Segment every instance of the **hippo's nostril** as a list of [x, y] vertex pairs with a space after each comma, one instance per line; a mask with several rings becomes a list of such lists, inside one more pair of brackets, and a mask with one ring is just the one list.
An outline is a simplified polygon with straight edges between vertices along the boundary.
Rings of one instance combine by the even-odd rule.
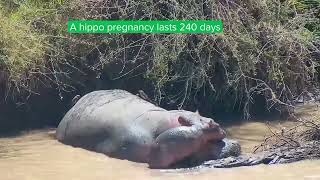
[[216, 123], [212, 121], [210, 121], [209, 126], [211, 128], [219, 128], [220, 127], [219, 124]]

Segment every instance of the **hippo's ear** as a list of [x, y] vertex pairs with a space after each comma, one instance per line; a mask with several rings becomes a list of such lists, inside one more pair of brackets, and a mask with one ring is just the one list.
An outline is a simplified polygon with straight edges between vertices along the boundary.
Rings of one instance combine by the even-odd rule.
[[179, 116], [178, 118], [178, 122], [183, 126], [192, 126], [191, 122], [189, 122], [191, 121], [186, 118], [182, 116]]
[[195, 112], [196, 114], [200, 115], [198, 108]]

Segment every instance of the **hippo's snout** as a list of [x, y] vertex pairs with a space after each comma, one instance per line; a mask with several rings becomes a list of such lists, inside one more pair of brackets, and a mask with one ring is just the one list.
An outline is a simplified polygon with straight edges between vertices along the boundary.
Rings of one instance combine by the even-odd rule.
[[203, 132], [208, 133], [218, 133], [220, 131], [220, 127], [219, 126], [217, 127], [212, 127], [211, 129], [211, 127], [203, 130]]
[[207, 124], [209, 124], [209, 128], [212, 129], [219, 129], [220, 127], [220, 125], [212, 120]]
[[212, 128], [203, 129], [204, 134], [206, 139], [209, 141], [218, 141], [224, 139], [226, 136], [226, 134], [224, 130], [218, 125], [219, 126], [212, 126]]

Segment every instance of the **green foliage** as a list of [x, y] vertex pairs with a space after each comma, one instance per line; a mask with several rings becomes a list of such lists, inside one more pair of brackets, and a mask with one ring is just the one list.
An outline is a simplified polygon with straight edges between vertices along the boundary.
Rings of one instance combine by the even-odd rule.
[[15, 13], [10, 16], [5, 16], [3, 12], [0, 12], [0, 17], [2, 20], [0, 27], [0, 32], [2, 35], [0, 38], [1, 60], [4, 65], [9, 73], [10, 79], [14, 81], [19, 81], [26, 71], [31, 70], [37, 67], [37, 65], [43, 63], [46, 51], [46, 41], [44, 36], [33, 31], [29, 23], [23, 20]]
[[[5, 35], [0, 38], [0, 54], [1, 62], [0, 67], [9, 73], [9, 82], [15, 82], [35, 80], [35, 84], [39, 83], [38, 79], [44, 77], [55, 83], [60, 91], [80, 79], [69, 75], [78, 71], [83, 67], [91, 70], [98, 74], [105, 73], [106, 76], [122, 73], [121, 78], [126, 78], [136, 71], [143, 73], [144, 80], [153, 82], [155, 95], [154, 99], [160, 103], [169, 102], [181, 106], [193, 104], [196, 96], [201, 92], [210, 103], [220, 105], [227, 109], [237, 109], [244, 110], [244, 114], [248, 117], [251, 105], [254, 100], [255, 95], [262, 95], [270, 106], [276, 104], [284, 104], [293, 99], [313, 85], [315, 59], [309, 55], [315, 51], [314, 42], [319, 23], [313, 23], [316, 18], [315, 13], [319, 4], [319, 0], [306, 1], [294, 0], [287, 1], [271, 0], [256, 1], [252, 0], [231, 1], [219, 0], [198, 1], [194, 0], [178, 1], [162, 1], [138, 0], [117, 2], [94, 0], [90, 1], [82, 0], [71, 1], [27, 0], [5, 0], [0, 3], [0, 17], [5, 22], [0, 24], [0, 32]], [[179, 19], [222, 19], [224, 23], [225, 33], [221, 35], [150, 35], [146, 34], [136, 35], [70, 35], [66, 33], [66, 19], [92, 19], [107, 20], [128, 19], [134, 20]], [[118, 71], [113, 73], [104, 69], [120, 62], [124, 67], [111, 67], [111, 70]], [[29, 88], [28, 84], [23, 84], [24, 88]]]
[[58, 4], [53, 1], [9, 1], [5, 0], [0, 3], [0, 18], [2, 22], [0, 25], [0, 32], [2, 35], [0, 38], [0, 58], [2, 66], [2, 70], [6, 71], [8, 79], [8, 88], [13, 90], [26, 89], [30, 90], [38, 83], [33, 75], [44, 74], [46, 73], [46, 66], [49, 55], [58, 50], [58, 47], [53, 46], [51, 41], [53, 36], [62, 35], [64, 24], [61, 24], [60, 16], [57, 15], [58, 9]]
[[314, 33], [314, 35], [320, 38], [320, 0], [292, 0], [291, 3], [292, 3], [299, 13], [303, 14], [308, 13], [310, 14], [310, 18], [308, 19], [308, 23], [306, 24], [306, 28], [307, 28]]

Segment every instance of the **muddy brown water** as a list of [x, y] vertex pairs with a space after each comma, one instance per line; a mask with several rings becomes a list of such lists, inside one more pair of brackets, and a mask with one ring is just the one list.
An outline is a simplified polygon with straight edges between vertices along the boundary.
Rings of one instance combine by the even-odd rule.
[[[102, 154], [92, 152], [79, 148], [75, 148], [59, 143], [53, 138], [55, 130], [42, 130], [36, 131], [28, 132], [16, 137], [0, 138], [0, 180], [116, 180], [120, 179], [127, 180], [172, 179], [190, 179], [194, 180], [217, 179], [229, 180], [256, 179], [262, 180], [267, 179], [295, 180], [306, 179], [314, 180], [315, 179], [320, 179], [320, 160], [308, 160], [290, 164], [269, 166], [265, 165], [261, 165], [250, 167], [244, 167], [225, 169], [201, 169], [189, 171], [177, 172], [166, 172], [162, 170], [149, 170], [146, 164], [138, 163], [110, 158]], [[268, 128], [264, 123], [256, 122], [249, 122], [239, 125], [232, 126], [227, 129], [229, 137], [236, 139], [241, 143], [244, 153], [252, 152], [253, 148], [262, 141], [269, 132]], [[291, 122], [280, 123], [276, 122], [271, 122], [274, 127], [290, 125]]]

